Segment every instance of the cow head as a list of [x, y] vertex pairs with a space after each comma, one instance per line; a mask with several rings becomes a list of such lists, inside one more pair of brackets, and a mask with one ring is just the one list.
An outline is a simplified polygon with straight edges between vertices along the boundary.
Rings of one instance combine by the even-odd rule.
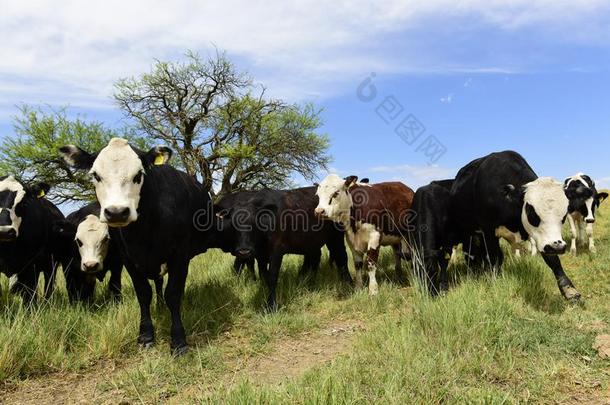
[[334, 174], [331, 174], [321, 181], [317, 187], [316, 194], [320, 200], [315, 210], [315, 214], [320, 216], [337, 222], [341, 222], [349, 218], [351, 208], [353, 203], [349, 191], [352, 186], [356, 184], [357, 176], [350, 176], [344, 179]]
[[276, 216], [277, 207], [273, 204], [267, 204], [263, 206], [255, 201], [251, 200], [237, 201], [233, 206], [227, 208], [218, 206], [214, 208], [221, 232], [225, 237], [230, 239], [230, 243], [233, 249], [233, 255], [241, 259], [250, 259], [256, 254], [257, 246], [257, 242], [260, 242], [264, 232], [272, 230]]
[[525, 185], [521, 189], [517, 189], [511, 185], [504, 186], [507, 197], [513, 201], [520, 201], [521, 221], [526, 232], [533, 240], [539, 252], [543, 254], [564, 254], [567, 245], [562, 236], [562, 226], [567, 216], [569, 203], [561, 184], [550, 178], [540, 178]]
[[110, 238], [108, 225], [100, 221], [99, 217], [92, 215], [88, 215], [77, 227], [74, 241], [77, 245], [81, 259], [81, 270], [86, 273], [95, 273], [103, 270], [103, 264], [107, 254]]
[[42, 198], [49, 190], [50, 186], [43, 183], [39, 183], [29, 187], [24, 186], [12, 176], [0, 177], [0, 241], [11, 241], [16, 239], [19, 235], [25, 209], [33, 199]]
[[565, 179], [564, 186], [565, 193], [569, 201], [569, 213], [579, 213], [587, 223], [595, 223], [595, 212], [601, 203], [609, 196], [607, 192], [598, 193], [595, 187], [595, 184], [591, 178], [584, 174], [580, 173]]
[[96, 195], [101, 207], [100, 212], [100, 220], [113, 227], [123, 227], [137, 220], [140, 194], [147, 173], [153, 165], [163, 165], [170, 159], [172, 152], [168, 147], [156, 147], [146, 152], [141, 151], [129, 145], [125, 139], [119, 138], [113, 138], [98, 154], [91, 154], [73, 145], [68, 145], [60, 148], [60, 152], [67, 164], [78, 169], [88, 170], [95, 187]]

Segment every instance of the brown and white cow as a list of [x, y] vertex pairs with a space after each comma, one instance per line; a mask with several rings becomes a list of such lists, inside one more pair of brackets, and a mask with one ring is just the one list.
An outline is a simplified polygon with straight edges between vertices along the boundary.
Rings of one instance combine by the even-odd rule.
[[356, 273], [356, 283], [357, 287], [362, 287], [362, 277], [363, 259], [366, 254], [369, 279], [369, 294], [375, 296], [378, 292], [378, 286], [375, 278], [380, 246], [390, 246], [394, 247], [397, 274], [402, 279], [401, 259], [407, 251], [406, 239], [408, 232], [408, 222], [414, 194], [413, 190], [399, 182], [390, 182], [373, 184], [359, 183], [356, 176], [351, 176], [344, 179], [331, 173], [318, 186], [316, 193], [319, 198], [319, 203], [315, 210], [316, 214], [340, 224], [346, 229], [346, 238], [353, 255]]

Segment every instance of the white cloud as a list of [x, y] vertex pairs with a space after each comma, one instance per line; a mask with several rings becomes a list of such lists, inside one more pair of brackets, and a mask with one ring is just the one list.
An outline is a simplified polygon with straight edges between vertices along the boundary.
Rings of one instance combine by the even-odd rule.
[[446, 103], [448, 104], [452, 102], [453, 98], [453, 93], [449, 93], [449, 94], [440, 98], [440, 102], [442, 103]]
[[442, 58], [429, 48], [425, 59], [417, 49], [422, 33], [465, 29], [463, 24], [450, 24], [463, 18], [509, 32], [530, 28], [547, 32], [550, 40], [592, 42], [607, 41], [610, 35], [603, 19], [610, 7], [607, 2], [600, 0], [569, 1], [565, 0], [465, 0], [458, 3], [448, 0], [415, 1], [391, 0], [378, 2], [341, 0], [330, 3], [320, 0], [250, 2], [233, 0], [215, 1], [122, 1], [88, 2], [69, 0], [59, 3], [40, 0], [3, 2], [0, 18], [0, 99], [8, 100], [11, 105], [21, 101], [95, 106], [111, 104], [112, 83], [119, 77], [137, 74], [148, 70], [154, 58], [176, 59], [188, 48], [203, 51], [218, 47], [225, 50], [243, 66], [247, 66], [257, 78], [267, 84], [273, 94], [293, 99], [325, 97], [344, 90], [368, 72], [395, 73], [415, 71], [436, 72], [505, 72], [514, 70], [514, 66], [480, 66]]

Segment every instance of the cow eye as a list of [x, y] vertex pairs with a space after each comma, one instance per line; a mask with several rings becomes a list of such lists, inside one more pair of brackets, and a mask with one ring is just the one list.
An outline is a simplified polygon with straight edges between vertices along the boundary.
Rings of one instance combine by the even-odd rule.
[[331, 196], [329, 201], [329, 205], [331, 203], [333, 199], [334, 199], [339, 195], [339, 191], [335, 191]]
[[81, 240], [77, 238], [75, 241], [79, 248], [83, 246], [83, 244]]
[[532, 226], [537, 227], [541, 224], [541, 219], [537, 213], [534, 207], [528, 203], [526, 203], [526, 213], [528, 221]]
[[101, 178], [96, 172], [92, 172], [92, 176], [96, 182], [101, 182]]
[[136, 184], [140, 184], [142, 180], [143, 173], [141, 172], [140, 172], [134, 176], [133, 181]]

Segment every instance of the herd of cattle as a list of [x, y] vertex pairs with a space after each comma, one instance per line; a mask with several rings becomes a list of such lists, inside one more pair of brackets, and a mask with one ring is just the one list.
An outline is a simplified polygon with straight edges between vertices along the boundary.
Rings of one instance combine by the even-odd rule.
[[[171, 350], [177, 355], [188, 349], [180, 309], [191, 258], [213, 247], [235, 255], [235, 270], [254, 269], [255, 261], [269, 291], [267, 306], [276, 309], [276, 288], [284, 254], [304, 255], [301, 273], [316, 272], [321, 259], [321, 248], [325, 245], [342, 281], [351, 283], [345, 240], [353, 255], [356, 287], [363, 286], [362, 269], [367, 268], [369, 294], [377, 294], [376, 270], [380, 246], [393, 246], [397, 279], [405, 280], [401, 261], [410, 260], [432, 295], [448, 289], [447, 267], [455, 247], [461, 244], [465, 259], [472, 268], [499, 270], [504, 260], [499, 238], [505, 238], [517, 252], [527, 243], [533, 254], [539, 253], [553, 272], [562, 295], [569, 300], [579, 300], [581, 296], [563, 270], [559, 257], [568, 247], [562, 236], [562, 225], [568, 218], [573, 237], [570, 251], [576, 254], [577, 242], [588, 240], [590, 251], [595, 251], [592, 229], [597, 207], [609, 194], [597, 192], [593, 181], [583, 173], [570, 177], [562, 184], [549, 178], [539, 178], [520, 154], [510, 151], [494, 153], [468, 163], [453, 180], [436, 181], [415, 191], [400, 182], [369, 184], [367, 179], [329, 175], [316, 186], [284, 191], [269, 190], [245, 191], [229, 194], [213, 205], [209, 192], [191, 176], [167, 164], [173, 151], [159, 146], [145, 152], [130, 145], [124, 139], [114, 138], [100, 152], [92, 154], [70, 144], [58, 151], [72, 169], [88, 171], [98, 200], [66, 216], [44, 197], [50, 188], [47, 184], [24, 185], [11, 176], [0, 177], [0, 271], [11, 277], [11, 292], [20, 293], [26, 303], [36, 301], [39, 274], [43, 273], [45, 298], [52, 294], [56, 270], [61, 264], [70, 301], [91, 300], [96, 282], [110, 272], [109, 291], [114, 297], [121, 295], [121, 272], [124, 266], [132, 280], [141, 311], [138, 343], [147, 347], [155, 342], [154, 329], [150, 311], [153, 279], [158, 296], [163, 298], [171, 314]], [[163, 275], [167, 274], [167, 283], [163, 291]]]

